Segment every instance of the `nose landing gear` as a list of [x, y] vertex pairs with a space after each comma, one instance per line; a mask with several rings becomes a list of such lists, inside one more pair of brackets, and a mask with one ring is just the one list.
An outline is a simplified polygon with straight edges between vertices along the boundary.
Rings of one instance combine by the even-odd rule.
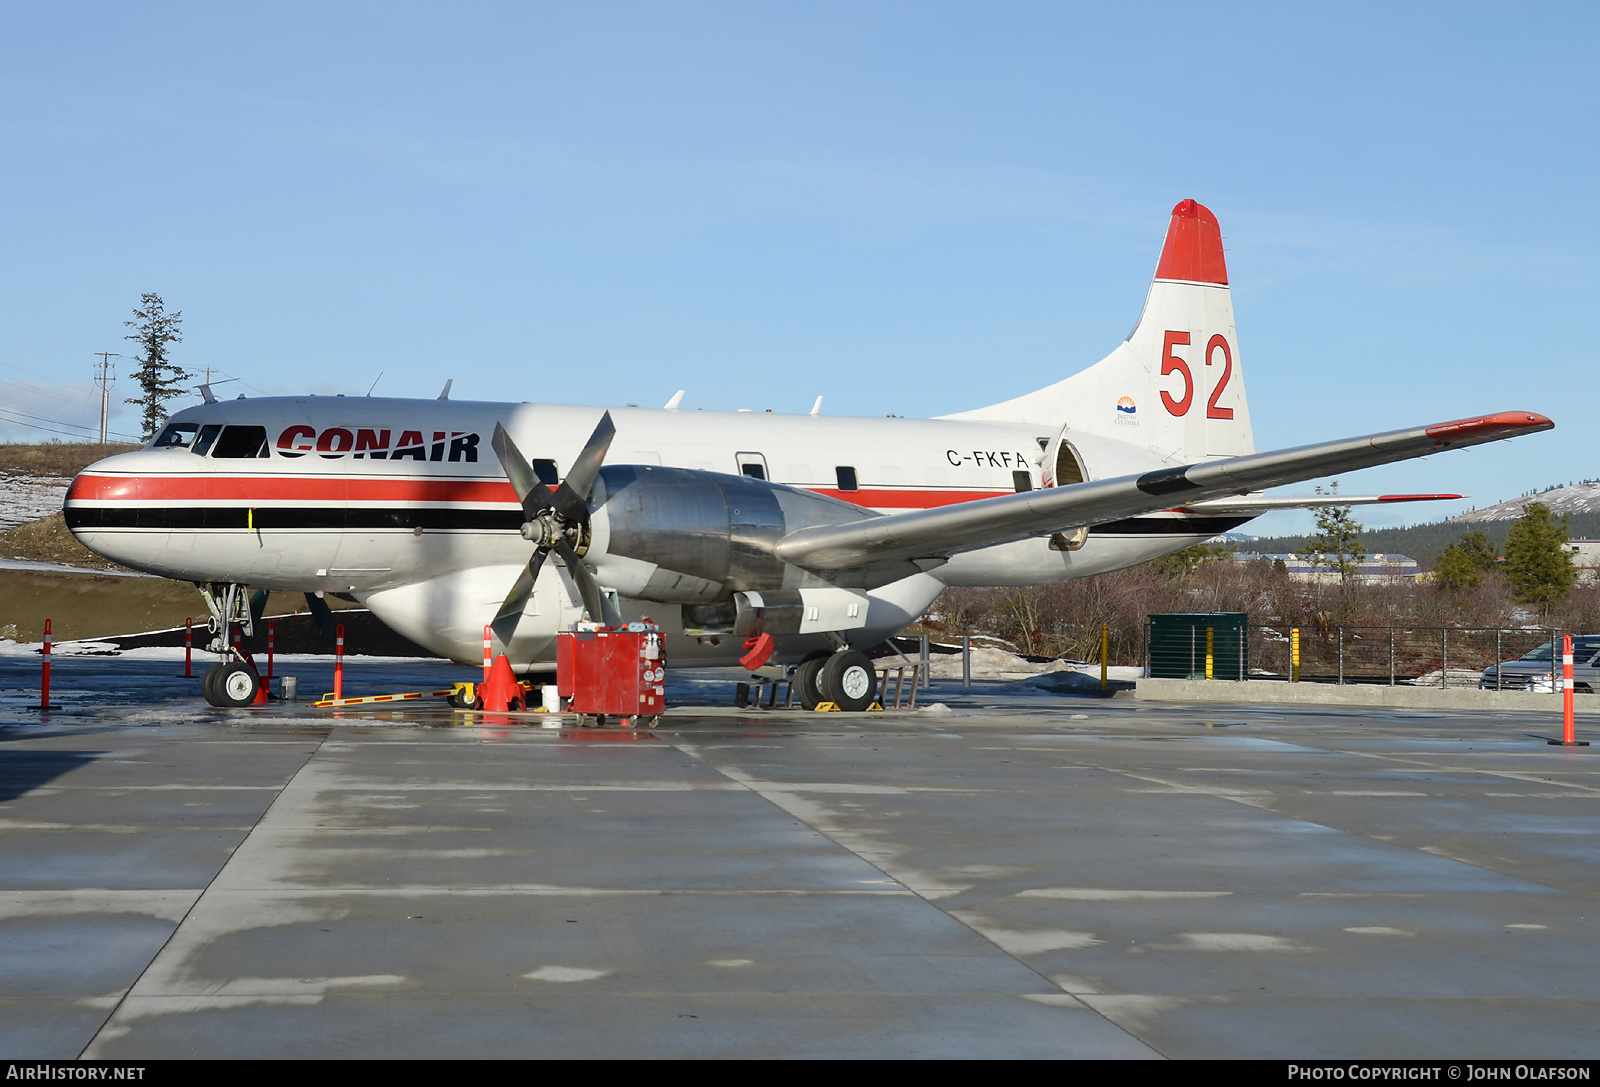
[[219, 662], [212, 665], [202, 676], [202, 692], [210, 704], [222, 708], [236, 708], [254, 704], [261, 689], [262, 681], [254, 668], [242, 659], [229, 662]]
[[208, 703], [219, 708], [236, 708], [254, 704], [261, 698], [262, 680], [248, 654], [232, 643], [231, 634], [236, 622], [245, 636], [253, 636], [254, 622], [265, 603], [265, 592], [258, 594], [259, 601], [251, 601], [246, 585], [209, 583], [200, 587], [211, 616], [209, 628], [213, 636], [208, 648], [221, 656], [221, 660], [207, 669], [202, 677], [201, 690]]

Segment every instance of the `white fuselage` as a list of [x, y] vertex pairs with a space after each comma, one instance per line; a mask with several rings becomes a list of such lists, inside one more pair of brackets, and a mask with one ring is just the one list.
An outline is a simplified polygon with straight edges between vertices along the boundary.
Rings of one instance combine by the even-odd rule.
[[[235, 582], [267, 589], [350, 594], [412, 640], [457, 660], [477, 660], [484, 628], [534, 547], [518, 532], [524, 517], [488, 439], [502, 423], [531, 463], [554, 477], [564, 473], [594, 428], [601, 409], [547, 405], [335, 397], [241, 399], [193, 407], [173, 415], [170, 426], [264, 428], [264, 450], [240, 445], [243, 429], [227, 431], [200, 456], [191, 446], [150, 447], [95, 463], [75, 480], [66, 502], [69, 526], [93, 550], [139, 570], [196, 582]], [[946, 420], [874, 419], [626, 408], [611, 410], [617, 431], [605, 463], [672, 466], [761, 477], [886, 514], [977, 500], [1049, 484], [1044, 448], [1059, 435], [1035, 424]], [[1181, 549], [1238, 523], [1171, 513], [1100, 526], [1077, 550], [1057, 549], [1044, 537], [959, 553], [935, 569], [865, 592], [866, 613], [841, 635], [854, 646], [870, 646], [914, 621], [946, 586], [1011, 586], [1057, 582], [1115, 569]], [[648, 615], [663, 626], [674, 664], [729, 664], [741, 651], [737, 639], [683, 635], [678, 606], [630, 599], [641, 576], [637, 563], [605, 559], [607, 519], [603, 503], [595, 509], [590, 554], [600, 584], [617, 591], [625, 617]], [[512, 659], [543, 667], [552, 657], [553, 634], [580, 619], [583, 604], [558, 563], [545, 564], [513, 647]], [[1148, 449], [1088, 434], [1068, 435], [1084, 474], [1097, 479], [1155, 468], [1164, 462]], [[781, 638], [778, 659], [787, 660], [829, 643], [819, 635]]]

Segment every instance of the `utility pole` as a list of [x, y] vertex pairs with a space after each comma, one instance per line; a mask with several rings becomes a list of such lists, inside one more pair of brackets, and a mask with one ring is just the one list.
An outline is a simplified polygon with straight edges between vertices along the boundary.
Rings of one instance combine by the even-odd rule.
[[108, 392], [114, 380], [114, 375], [111, 371], [109, 359], [113, 357], [121, 357], [119, 353], [107, 352], [95, 352], [102, 360], [94, 366], [95, 372], [94, 380], [101, 390], [99, 442], [102, 446], [107, 443]]

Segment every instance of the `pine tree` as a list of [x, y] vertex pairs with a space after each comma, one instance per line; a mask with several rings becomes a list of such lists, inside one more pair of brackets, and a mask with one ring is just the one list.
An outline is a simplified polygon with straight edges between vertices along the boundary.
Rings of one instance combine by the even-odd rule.
[[124, 338], [139, 343], [140, 351], [134, 360], [136, 368], [133, 375], [141, 390], [141, 395], [124, 401], [139, 407], [143, 437], [147, 440], [154, 437], [168, 416], [164, 402], [185, 393], [183, 383], [192, 376], [169, 360], [168, 345], [181, 342], [181, 312], [166, 313], [162, 299], [154, 293], [143, 293], [139, 306], [134, 309], [134, 320], [126, 321], [125, 326], [134, 330]]
[[1576, 581], [1576, 574], [1565, 545], [1569, 539], [1568, 518], [1563, 516], [1558, 522], [1546, 505], [1531, 501], [1524, 508], [1524, 516], [1513, 523], [1508, 533], [1504, 575], [1519, 600], [1545, 608], [1566, 596]]
[[1152, 560], [1152, 564], [1164, 574], [1172, 578], [1181, 580], [1206, 563], [1229, 558], [1237, 551], [1237, 546], [1227, 542], [1217, 543], [1203, 543], [1191, 546], [1173, 554]]
[[1433, 570], [1435, 583], [1445, 588], [1457, 591], [1471, 589], [1481, 583], [1485, 575], [1496, 568], [1497, 556], [1494, 548], [1485, 533], [1474, 531], [1466, 534], [1446, 547]]
[[1458, 591], [1474, 588], [1482, 582], [1484, 573], [1458, 543], [1451, 543], [1442, 552], [1433, 569], [1434, 583], [1443, 588]]
[[[1347, 584], [1366, 556], [1360, 545], [1360, 536], [1363, 526], [1352, 517], [1350, 506], [1338, 507], [1332, 505], [1318, 508], [1316, 516], [1317, 534], [1307, 537], [1305, 546], [1294, 554], [1310, 565], [1330, 567], [1338, 574], [1341, 582]], [[1333, 481], [1327, 493], [1336, 497], [1338, 483]], [[1319, 495], [1324, 493], [1320, 485], [1315, 490]]]
[[1455, 544], [1477, 569], [1485, 573], [1495, 570], [1498, 562], [1498, 554], [1494, 545], [1486, 534], [1480, 531], [1465, 533]]

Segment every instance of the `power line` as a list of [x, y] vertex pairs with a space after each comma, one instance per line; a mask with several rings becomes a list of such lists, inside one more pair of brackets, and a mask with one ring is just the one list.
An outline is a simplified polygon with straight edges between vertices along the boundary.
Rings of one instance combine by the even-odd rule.
[[46, 383], [26, 376], [26, 372], [16, 367], [0, 362], [0, 369], [23, 376], [21, 380], [10, 379], [7, 383], [16, 385], [26, 389], [33, 395], [56, 401], [65, 406], [82, 409], [90, 404], [88, 389], [83, 389], [79, 395], [65, 395], [63, 391], [73, 389], [73, 386]]
[[[82, 425], [16, 411], [5, 408], [0, 408], [0, 415], [14, 417], [5, 421], [38, 429], [47, 430], [51, 428], [35, 426], [35, 423], [51, 423], [56, 428], [63, 428], [70, 431], [83, 431], [85, 436], [94, 435], [94, 428]], [[133, 435], [117, 434], [114, 436], [134, 439]], [[23, 421], [33, 419], [33, 423]]]

